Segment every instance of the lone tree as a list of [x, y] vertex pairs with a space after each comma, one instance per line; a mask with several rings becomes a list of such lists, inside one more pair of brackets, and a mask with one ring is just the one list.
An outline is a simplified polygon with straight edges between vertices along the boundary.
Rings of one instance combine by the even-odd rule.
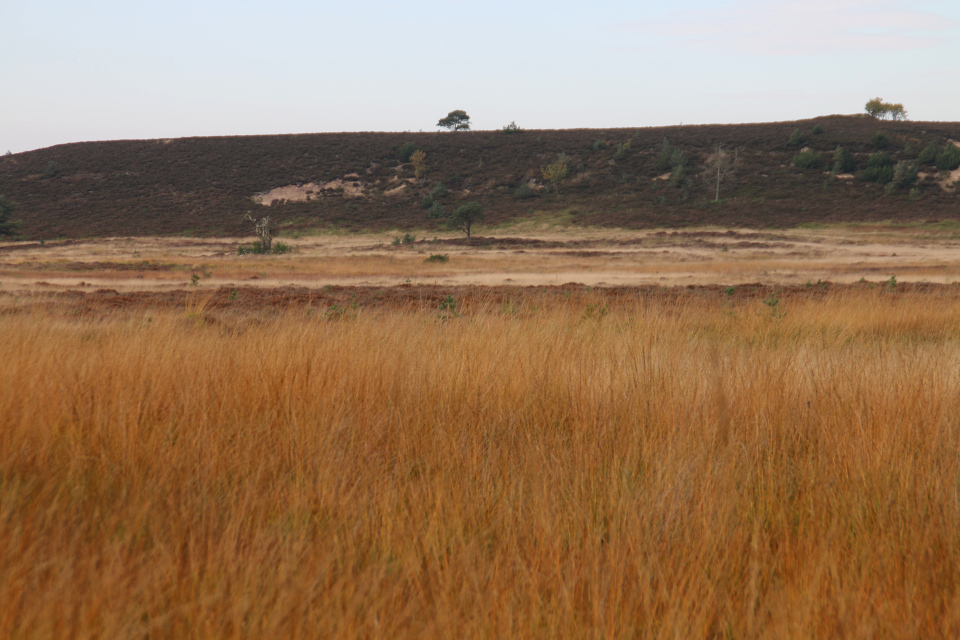
[[484, 216], [480, 203], [476, 202], [468, 202], [455, 210], [448, 221], [448, 227], [459, 230], [465, 233], [469, 243], [471, 236], [471, 232], [473, 224], [482, 220]]
[[451, 131], [470, 130], [470, 118], [466, 112], [462, 110], [455, 110], [448, 113], [446, 117], [440, 119], [437, 124], [438, 127], [445, 128]]
[[17, 209], [17, 204], [0, 193], [0, 236], [15, 236], [20, 223], [11, 219], [12, 213]]
[[548, 181], [553, 185], [555, 194], [559, 195], [559, 187], [566, 179], [568, 171], [568, 167], [567, 158], [561, 154], [558, 160], [545, 166], [540, 169], [544, 179]]
[[270, 253], [272, 246], [273, 235], [270, 228], [270, 216], [265, 216], [258, 220], [253, 217], [247, 212], [244, 219], [248, 220], [255, 223], [255, 233], [258, 238], [259, 250], [254, 252], [261, 253]]
[[715, 186], [715, 202], [719, 201], [720, 186], [725, 177], [734, 170], [738, 157], [738, 151], [736, 150], [732, 153], [722, 147], [722, 144], [718, 144], [715, 152], [710, 155], [707, 160], [705, 175], [705, 179], [708, 185]]

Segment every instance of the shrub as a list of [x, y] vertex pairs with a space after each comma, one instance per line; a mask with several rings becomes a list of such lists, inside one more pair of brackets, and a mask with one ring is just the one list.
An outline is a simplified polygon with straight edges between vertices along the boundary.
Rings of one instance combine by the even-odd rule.
[[432, 196], [428, 194], [421, 200], [421, 207], [424, 209], [430, 209], [434, 203], [434, 200]]
[[618, 144], [617, 148], [613, 155], [613, 160], [620, 160], [625, 157], [627, 153], [631, 147], [631, 143], [629, 140], [625, 142]]
[[833, 171], [834, 174], [853, 172], [856, 168], [855, 158], [853, 153], [839, 145], [834, 153], [833, 160], [834, 158]]
[[397, 154], [400, 161], [404, 163], [409, 162], [412, 155], [419, 150], [418, 146], [411, 142], [406, 142], [399, 147]]
[[411, 244], [416, 242], [416, 236], [409, 233], [405, 233], [402, 238], [402, 242], [405, 244]]
[[457, 208], [448, 222], [450, 227], [461, 231], [465, 233], [469, 243], [471, 236], [472, 228], [474, 224], [482, 220], [484, 217], [482, 206], [477, 202], [468, 202]]
[[918, 155], [918, 160], [921, 165], [934, 165], [938, 154], [940, 150], [939, 146], [934, 142], [932, 142], [924, 148]]
[[531, 188], [529, 184], [525, 182], [520, 185], [514, 192], [513, 197], [519, 199], [527, 199], [535, 197], [536, 195], [535, 191]]
[[676, 169], [679, 166], [686, 165], [688, 160], [683, 150], [672, 146], [665, 138], [661, 146], [661, 152], [655, 166], [656, 172], [659, 174]]
[[916, 181], [918, 174], [918, 163], [915, 161], [900, 161], [894, 167], [892, 180], [890, 184], [896, 188], [905, 189], [909, 188]]
[[257, 240], [250, 245], [242, 245], [238, 247], [237, 256], [250, 255], [264, 255], [270, 253], [277, 255], [293, 252], [293, 247], [285, 243], [279, 241], [272, 243], [270, 251], [266, 249], [261, 241]]
[[869, 159], [867, 165], [868, 168], [876, 168], [891, 167], [894, 163], [892, 157], [884, 152], [877, 152], [879, 153], [872, 154]]
[[821, 135], [825, 132], [823, 128], [820, 124], [816, 124], [813, 128], [812, 130], [812, 134], [815, 135]]
[[502, 131], [506, 134], [510, 134], [519, 133], [524, 130], [518, 126], [513, 120], [507, 125], [503, 126]]
[[877, 132], [871, 137], [870, 142], [872, 146], [877, 149], [885, 149], [889, 147], [890, 142], [889, 138], [885, 133], [881, 132]]
[[936, 159], [936, 165], [937, 169], [945, 171], [952, 171], [960, 167], [960, 149], [952, 144], [948, 144], [944, 149], [937, 154]]
[[593, 145], [593, 151], [597, 151], [605, 149], [608, 147], [608, 142], [602, 139], [597, 139]]
[[278, 241], [273, 243], [271, 252], [276, 255], [280, 255], [294, 251], [292, 246], [280, 241]]
[[43, 173], [43, 177], [48, 179], [56, 176], [59, 172], [58, 166], [56, 162], [51, 160], [48, 163]]
[[438, 201], [435, 201], [428, 211], [428, 219], [436, 219], [444, 217], [444, 213], [442, 204]]
[[788, 145], [794, 147], [799, 147], [803, 145], [805, 141], [805, 139], [800, 130], [797, 127], [790, 136], [788, 140]]
[[13, 201], [0, 194], [0, 236], [6, 235], [11, 236], [16, 235], [17, 228], [20, 224], [20, 222], [12, 220], [12, 214], [17, 209], [18, 205]]
[[443, 263], [449, 261], [449, 254], [433, 254], [424, 260], [425, 263]]
[[805, 169], [817, 169], [821, 168], [823, 163], [822, 158], [819, 152], [811, 150], [800, 153], [794, 156], [792, 162], [795, 167]]
[[894, 179], [894, 168], [891, 166], [883, 166], [881, 167], [869, 167], [860, 174], [861, 179], [868, 182], [873, 182], [881, 184], [888, 184]]
[[683, 164], [678, 164], [671, 173], [669, 181], [670, 186], [680, 189], [687, 187], [688, 181], [685, 168]]
[[430, 194], [434, 199], [438, 199], [446, 196], [449, 192], [446, 186], [441, 182], [439, 182], [431, 189]]

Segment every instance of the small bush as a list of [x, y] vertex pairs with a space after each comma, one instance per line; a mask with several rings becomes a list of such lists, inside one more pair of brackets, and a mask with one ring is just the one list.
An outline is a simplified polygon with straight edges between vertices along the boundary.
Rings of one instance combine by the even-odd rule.
[[918, 160], [921, 165], [934, 165], [938, 154], [940, 150], [939, 146], [934, 142], [932, 142], [921, 151], [918, 156]]
[[434, 199], [438, 199], [446, 196], [449, 192], [446, 186], [441, 182], [439, 182], [431, 189], [430, 194]]
[[293, 247], [287, 244], [280, 241], [277, 241], [273, 243], [271, 252], [276, 255], [281, 255], [287, 253], [293, 252]]
[[531, 188], [529, 184], [525, 182], [520, 185], [514, 192], [513, 197], [517, 199], [527, 199], [535, 197], [536, 195], [535, 191]]
[[409, 233], [405, 233], [402, 238], [402, 242], [405, 244], [411, 244], [416, 242], [416, 236]]
[[868, 168], [880, 168], [893, 166], [894, 162], [891, 156], [883, 152], [877, 152], [879, 153], [872, 154], [869, 159], [867, 165]]
[[424, 260], [425, 263], [444, 263], [449, 261], [449, 254], [433, 254]]
[[813, 128], [812, 130], [812, 134], [815, 135], [821, 135], [825, 132], [823, 128], [820, 124], [816, 124]]
[[55, 177], [59, 173], [59, 169], [57, 163], [52, 160], [48, 162], [42, 176], [49, 179]]
[[518, 126], [513, 120], [507, 125], [503, 126], [502, 131], [506, 134], [511, 134], [520, 133], [524, 130]]
[[680, 189], [687, 187], [688, 181], [685, 168], [683, 164], [678, 164], [671, 173], [669, 181], [670, 186]]
[[860, 174], [860, 178], [867, 182], [872, 182], [882, 184], [888, 184], [894, 179], [894, 168], [891, 166], [884, 166], [882, 167], [869, 167]]
[[688, 160], [683, 150], [672, 146], [665, 138], [661, 146], [661, 152], [655, 165], [656, 173], [661, 174], [676, 169], [676, 167], [686, 165]]
[[804, 137], [799, 129], [795, 129], [788, 139], [788, 145], [792, 147], [799, 147], [803, 145], [805, 141]]
[[960, 149], [952, 144], [948, 144], [944, 149], [937, 154], [936, 159], [936, 168], [943, 171], [952, 171], [960, 167]]
[[432, 196], [428, 194], [421, 200], [421, 208], [429, 210], [435, 202]]
[[631, 147], [631, 143], [632, 142], [628, 141], [623, 143], [618, 144], [617, 148], [613, 155], [613, 160], [620, 160], [624, 158], [629, 151]]
[[238, 247], [237, 254], [238, 256], [249, 255], [261, 255], [266, 253], [262, 244], [258, 239], [250, 245], [242, 245]]
[[818, 169], [822, 167], [823, 163], [822, 158], [820, 153], [816, 151], [811, 150], [802, 152], [794, 156], [792, 162], [795, 167], [803, 169]]
[[833, 167], [833, 173], [836, 174], [853, 172], [856, 168], [856, 162], [853, 153], [846, 149], [840, 146], [838, 146], [833, 155], [834, 162]]
[[899, 161], [894, 167], [892, 180], [889, 185], [902, 189], [909, 189], [917, 179], [919, 167], [917, 161]]
[[443, 218], [445, 214], [441, 202], [435, 201], [428, 211], [428, 219], [436, 219]]
[[608, 147], [608, 142], [602, 139], [597, 139], [593, 145], [593, 151], [597, 151], [605, 149]]
[[890, 143], [889, 137], [885, 133], [881, 132], [878, 132], [871, 137], [870, 142], [872, 146], [877, 149], [885, 149], [889, 147]]
[[419, 150], [418, 146], [411, 142], [406, 142], [399, 147], [397, 154], [398, 154], [398, 158], [401, 162], [405, 163], [410, 161], [412, 155]]

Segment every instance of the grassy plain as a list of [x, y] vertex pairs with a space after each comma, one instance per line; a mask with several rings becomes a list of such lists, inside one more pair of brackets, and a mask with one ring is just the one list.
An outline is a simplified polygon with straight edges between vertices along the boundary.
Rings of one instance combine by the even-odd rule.
[[268, 304], [231, 309], [254, 289], [216, 296], [199, 285], [170, 307], [118, 296], [91, 308], [84, 292], [0, 294], [0, 634], [11, 638], [404, 637], [760, 638], [957, 637], [960, 627], [960, 292], [956, 286], [861, 285], [766, 290], [679, 289], [503, 288], [497, 296], [469, 286], [416, 305], [396, 298], [401, 288], [371, 289], [364, 305]]

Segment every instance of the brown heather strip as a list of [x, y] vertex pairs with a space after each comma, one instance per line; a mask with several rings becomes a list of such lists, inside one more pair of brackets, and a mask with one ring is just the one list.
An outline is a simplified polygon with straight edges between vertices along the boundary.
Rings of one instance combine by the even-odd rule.
[[227, 308], [217, 292], [188, 294], [182, 304], [86, 309], [73, 298], [3, 299], [0, 332], [0, 638], [380, 637], [711, 638], [955, 637], [960, 631], [960, 301], [952, 289], [915, 290], [847, 287], [806, 294], [783, 292], [776, 306], [759, 303], [770, 292], [729, 296], [715, 291], [611, 297], [608, 292], [515, 290], [512, 297], [461, 291], [454, 313], [432, 300], [406, 305], [317, 304]]

